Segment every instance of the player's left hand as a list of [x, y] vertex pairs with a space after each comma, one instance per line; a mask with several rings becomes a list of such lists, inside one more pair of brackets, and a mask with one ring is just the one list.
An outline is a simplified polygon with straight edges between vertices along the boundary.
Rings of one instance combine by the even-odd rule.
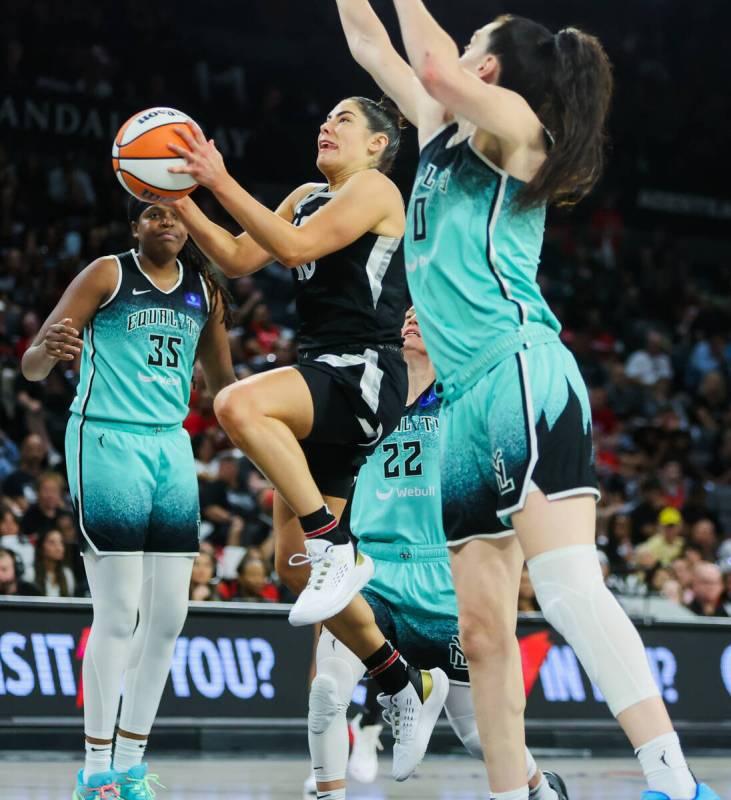
[[217, 149], [213, 139], [207, 140], [199, 126], [192, 121], [186, 126], [173, 129], [187, 143], [187, 149], [172, 143], [168, 143], [168, 148], [177, 155], [181, 156], [185, 161], [184, 165], [167, 168], [170, 173], [189, 174], [195, 179], [197, 183], [214, 191], [228, 175], [221, 153]]

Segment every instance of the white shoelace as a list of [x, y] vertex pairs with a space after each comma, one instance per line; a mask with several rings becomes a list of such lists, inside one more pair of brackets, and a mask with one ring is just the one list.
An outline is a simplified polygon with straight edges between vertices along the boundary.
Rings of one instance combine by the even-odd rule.
[[321, 589], [327, 574], [334, 563], [332, 558], [328, 554], [327, 550], [322, 553], [311, 554], [301, 553], [293, 554], [288, 561], [289, 565], [294, 567], [309, 564], [311, 565], [311, 572], [308, 581], [307, 586], [313, 585], [315, 590]]

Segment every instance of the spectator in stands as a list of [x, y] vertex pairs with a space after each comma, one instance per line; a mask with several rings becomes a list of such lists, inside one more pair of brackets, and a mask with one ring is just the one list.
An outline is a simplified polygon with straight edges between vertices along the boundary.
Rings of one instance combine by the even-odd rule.
[[13, 551], [18, 557], [25, 570], [31, 570], [35, 555], [35, 549], [32, 542], [22, 532], [20, 524], [12, 510], [6, 506], [0, 506], [0, 545], [5, 549]]
[[670, 358], [666, 352], [668, 348], [666, 341], [658, 331], [652, 330], [647, 333], [645, 347], [631, 354], [625, 365], [626, 374], [629, 379], [644, 387], [653, 387], [661, 380], [671, 381], [673, 377], [673, 370]]
[[658, 564], [664, 567], [669, 565], [682, 554], [685, 547], [685, 540], [683, 536], [683, 520], [679, 511], [672, 507], [666, 507], [660, 512], [657, 521], [658, 532], [637, 548], [636, 553], [638, 563], [649, 569]]
[[632, 519], [630, 515], [625, 513], [617, 513], [610, 517], [607, 528], [607, 541], [604, 550], [612, 567], [625, 572], [628, 564], [632, 561], [634, 551], [632, 540]]
[[69, 567], [74, 575], [77, 589], [76, 594], [86, 596], [88, 587], [80, 543], [79, 534], [73, 514], [69, 511], [64, 510], [58, 515], [56, 528], [61, 532], [65, 547], [65, 565]]
[[217, 568], [215, 556], [208, 551], [202, 550], [194, 561], [191, 577], [189, 599], [195, 601], [212, 601], [221, 599], [218, 591]]
[[731, 608], [731, 559], [727, 562], [724, 562], [721, 568], [723, 577], [724, 591], [722, 597], [722, 603], [727, 610]]
[[33, 535], [38, 536], [52, 529], [58, 529], [59, 518], [65, 507], [63, 496], [64, 481], [60, 474], [55, 472], [46, 472], [39, 477], [37, 488], [37, 502], [30, 506], [28, 510], [24, 515], [21, 523], [23, 531], [28, 536]]
[[279, 598], [277, 589], [270, 579], [270, 575], [265, 562], [257, 550], [252, 547], [240, 563], [238, 571], [238, 585], [234, 599], [249, 602], [277, 602]]
[[724, 585], [721, 570], [717, 565], [706, 562], [700, 562], [694, 566], [692, 588], [694, 597], [693, 601], [687, 607], [696, 614], [702, 616], [725, 617], [731, 616], [731, 609], [725, 607], [723, 601]]
[[21, 561], [13, 551], [0, 546], [0, 596], [37, 596], [41, 594], [37, 588], [32, 584], [22, 580], [23, 570], [23, 566]]
[[6, 434], [3, 430], [0, 430], [0, 482], [2, 482], [17, 468], [20, 455], [17, 446]]
[[199, 433], [192, 437], [192, 444], [197, 476], [199, 481], [208, 481], [217, 480], [219, 473], [219, 463], [216, 457], [216, 446], [214, 437], [207, 432]]
[[258, 530], [256, 501], [242, 481], [240, 460], [229, 454], [219, 459], [218, 475], [215, 480], [203, 482], [200, 486], [200, 501], [202, 518], [210, 522], [215, 526], [210, 538], [214, 545], [221, 546], [230, 542], [229, 533], [232, 528], [240, 535], [239, 544], [243, 545], [254, 544]]
[[25, 512], [31, 504], [36, 502], [37, 497], [35, 489], [36, 482], [46, 464], [47, 454], [47, 446], [42, 437], [36, 434], [30, 434], [22, 441], [18, 468], [9, 475], [3, 483], [3, 493], [17, 502], [19, 508]]
[[680, 601], [684, 606], [691, 602], [693, 598], [692, 586], [693, 580], [693, 569], [687, 558], [681, 557], [672, 561], [671, 566], [675, 580], [678, 582], [680, 589]]
[[690, 493], [690, 481], [684, 476], [682, 466], [677, 460], [668, 460], [661, 467], [659, 471], [659, 476], [664, 496], [665, 505], [673, 507], [677, 509], [681, 509]]
[[280, 336], [280, 328], [273, 323], [268, 306], [264, 303], [259, 303], [254, 307], [250, 324], [249, 330], [255, 341], [254, 349], [261, 355], [267, 355], [273, 353], [276, 344]]
[[644, 480], [640, 487], [640, 501], [631, 512], [633, 536], [633, 543], [638, 544], [644, 542], [656, 532], [658, 515], [665, 505], [662, 485], [655, 476]]
[[34, 583], [42, 594], [49, 597], [74, 597], [75, 581], [71, 569], [64, 564], [65, 558], [65, 546], [62, 533], [54, 528], [40, 535], [36, 544], [36, 554], [34, 564]]
[[690, 544], [700, 550], [702, 557], [704, 561], [714, 562], [716, 560], [719, 543], [719, 538], [715, 524], [711, 519], [705, 518], [701, 518], [694, 523], [690, 528], [688, 540]]

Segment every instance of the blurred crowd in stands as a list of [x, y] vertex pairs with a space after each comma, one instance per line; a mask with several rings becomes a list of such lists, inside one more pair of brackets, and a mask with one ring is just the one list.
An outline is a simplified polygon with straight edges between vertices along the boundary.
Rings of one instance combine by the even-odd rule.
[[[722, 171], [707, 159], [725, 156], [729, 122], [728, 95], [713, 88], [713, 48], [702, 47], [714, 20], [705, 6], [673, 23], [672, 3], [657, 2], [652, 13], [665, 15], [661, 26], [648, 19], [625, 33], [598, 8], [589, 20], [579, 4], [564, 0], [551, 12], [559, 23], [579, 19], [604, 37], [615, 64], [618, 82], [608, 178], [594, 197], [577, 214], [550, 216], [541, 272], [542, 290], [564, 325], [563, 340], [572, 349], [590, 390], [597, 468], [603, 495], [598, 507], [597, 542], [608, 585], [620, 596], [655, 596], [704, 616], [731, 616], [731, 269], [728, 241], [673, 230], [673, 217], [649, 220], [627, 204], [626, 186], [641, 183], [694, 193], [699, 174], [712, 189]], [[33, 92], [119, 104], [125, 115], [161, 102], [190, 110], [203, 121], [224, 106], [249, 129], [245, 157], [232, 170], [268, 201], [286, 195], [294, 183], [313, 179], [314, 136], [321, 115], [349, 86], [367, 89], [363, 77], [349, 67], [332, 7], [271, 0], [249, 3], [249, 18], [233, 31], [221, 28], [227, 14], [222, 4], [217, 24], [188, 19], [184, 10], [174, 31], [167, 21], [168, 5], [123, 1], [113, 29], [102, 9], [77, 0], [64, 4], [63, 19], [77, 21], [73, 42], [57, 35], [59, 9], [42, 0], [10, 0], [1, 35], [0, 86], [6, 98]], [[0, 148], [0, 594], [87, 596], [79, 533], [69, 502], [63, 459], [65, 425], [79, 365], [55, 368], [44, 383], [27, 383], [19, 373], [19, 361], [66, 285], [93, 258], [132, 247], [124, 210], [126, 199], [108, 164], [107, 149], [79, 139], [24, 137], [14, 128], [12, 144]], [[228, 441], [217, 424], [202, 374], [196, 376], [186, 428], [192, 437], [200, 489], [203, 539], [190, 590], [191, 600], [291, 601], [273, 571], [272, 487]], [[229, 282], [236, 306], [230, 341], [238, 377], [294, 362], [294, 316], [290, 271], [274, 264], [255, 276]], [[139, 52], [148, 47], [157, 53], [156, 69], [129, 64], [128, 42]], [[398, 175], [406, 192], [415, 164], [410, 141], [400, 159]], [[305, 5], [317, 18], [314, 44], [300, 40]], [[521, 588], [520, 610], [538, 610], [526, 572]], [[210, 198], [200, 191], [195, 197], [218, 222], [231, 227]], [[483, 21], [476, 4], [465, 3], [464, 30]], [[542, 16], [535, 2], [515, 0], [516, 10]], [[714, 115], [715, 125], [695, 125], [698, 113]], [[0, 99], [0, 128], [9, 126], [7, 108]], [[329, 57], [344, 67], [322, 71]], [[432, 4], [448, 23], [444, 2]], [[308, 70], [292, 70], [297, 60], [308, 62]]]

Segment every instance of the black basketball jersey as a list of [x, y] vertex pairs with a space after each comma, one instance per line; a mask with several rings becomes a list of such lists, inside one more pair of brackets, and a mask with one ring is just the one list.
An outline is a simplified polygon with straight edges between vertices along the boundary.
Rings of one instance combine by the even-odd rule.
[[[402, 237], [388, 237], [367, 233], [345, 248], [292, 270], [296, 293], [296, 302], [300, 320], [297, 339], [301, 349], [387, 344], [401, 344], [401, 331], [408, 302]], [[296, 205], [293, 223], [300, 226], [335, 195], [323, 184], [311, 192]]]

